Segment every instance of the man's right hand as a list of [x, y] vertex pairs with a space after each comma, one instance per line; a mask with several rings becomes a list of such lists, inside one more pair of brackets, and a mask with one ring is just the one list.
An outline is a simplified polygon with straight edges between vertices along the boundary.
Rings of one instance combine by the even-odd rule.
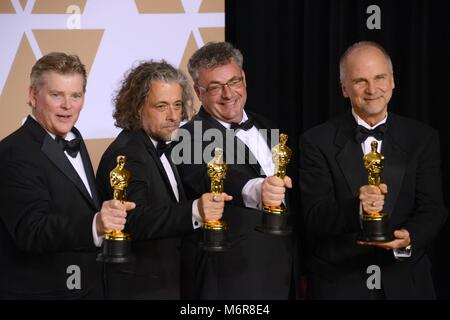
[[261, 195], [262, 203], [266, 205], [273, 206], [277, 206], [281, 204], [285, 197], [286, 188], [292, 188], [292, 182], [290, 177], [286, 176], [282, 179], [276, 176], [270, 176], [265, 178], [262, 185], [261, 190]]
[[100, 236], [113, 230], [123, 230], [125, 226], [126, 222], [127, 211], [135, 208], [135, 203], [131, 202], [127, 202], [123, 203], [118, 200], [110, 200], [103, 202], [100, 212], [96, 215], [96, 224], [97, 234]]
[[384, 205], [385, 194], [387, 193], [387, 184], [380, 184], [379, 187], [371, 185], [366, 185], [361, 187], [359, 191], [359, 197], [362, 207], [363, 211], [368, 213], [375, 212], [382, 212]]
[[225, 201], [230, 201], [233, 197], [225, 193], [218, 194], [206, 193], [201, 196], [201, 197], [198, 201], [198, 207], [200, 215], [203, 221], [210, 220], [219, 220], [222, 216], [224, 208]]

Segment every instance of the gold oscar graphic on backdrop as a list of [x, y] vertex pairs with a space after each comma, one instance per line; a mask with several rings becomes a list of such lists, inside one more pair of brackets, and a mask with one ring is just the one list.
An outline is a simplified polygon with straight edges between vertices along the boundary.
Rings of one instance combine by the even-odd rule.
[[[389, 216], [385, 214], [376, 211], [374, 212], [363, 212], [362, 223], [362, 232], [359, 234], [357, 242], [360, 244], [368, 244], [392, 241], [393, 239], [392, 232], [389, 232]], [[377, 141], [371, 141], [371, 151], [363, 157], [364, 165], [368, 173], [368, 184], [374, 186], [379, 187], [381, 180], [381, 176], [384, 166], [384, 156], [377, 151], [378, 145]]]
[[[280, 205], [274, 206], [263, 204], [262, 224], [256, 226], [256, 230], [266, 233], [276, 235], [290, 235], [293, 229], [287, 225], [288, 214], [288, 210], [285, 204], [281, 203]], [[286, 175], [286, 168], [291, 158], [292, 152], [290, 148], [285, 145], [289, 137], [285, 134], [280, 134], [280, 143], [273, 147], [272, 152], [272, 158], [275, 165], [275, 171], [274, 176], [284, 179]]]
[[[203, 237], [203, 242], [201, 242], [201, 247], [206, 251], [218, 252], [225, 251], [227, 248], [226, 238], [227, 226], [225, 222], [221, 220], [206, 220], [203, 225], [204, 232]], [[219, 148], [215, 148], [214, 158], [207, 164], [207, 172], [211, 182], [211, 186], [210, 191], [213, 195], [213, 199], [218, 195], [224, 192], [223, 182], [226, 177], [228, 166], [223, 160], [223, 149]]]
[[[102, 252], [97, 259], [99, 261], [103, 261], [107, 263], [127, 263], [134, 260], [134, 256], [131, 252], [131, 239], [130, 235], [119, 230], [113, 230], [105, 235]], [[129, 183], [130, 177], [130, 172], [125, 167], [126, 161], [126, 157], [120, 154], [117, 158], [117, 165], [110, 173], [110, 184], [113, 190], [113, 199], [121, 201], [123, 204], [126, 200], [126, 193]]]

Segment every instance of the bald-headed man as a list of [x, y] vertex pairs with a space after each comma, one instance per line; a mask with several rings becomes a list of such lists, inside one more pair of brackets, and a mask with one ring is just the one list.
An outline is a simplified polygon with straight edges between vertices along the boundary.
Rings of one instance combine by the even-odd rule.
[[[441, 184], [439, 140], [437, 132], [425, 124], [388, 112], [388, 105], [395, 87], [393, 68], [390, 57], [380, 45], [372, 42], [360, 42], [349, 47], [342, 57], [340, 63], [340, 78], [343, 95], [350, 100], [351, 110], [336, 118], [309, 130], [300, 139], [300, 186], [306, 227], [312, 247], [309, 262], [309, 273], [308, 296], [313, 299], [434, 299], [435, 295], [430, 270], [430, 262], [425, 251], [444, 223], [447, 215], [443, 202]], [[357, 238], [361, 230], [363, 212], [382, 212], [390, 217], [389, 232], [395, 240], [374, 245], [357, 245]], [[378, 150], [386, 158], [379, 188], [368, 184], [368, 175], [363, 162], [363, 156], [371, 151], [372, 141], [378, 141]]]

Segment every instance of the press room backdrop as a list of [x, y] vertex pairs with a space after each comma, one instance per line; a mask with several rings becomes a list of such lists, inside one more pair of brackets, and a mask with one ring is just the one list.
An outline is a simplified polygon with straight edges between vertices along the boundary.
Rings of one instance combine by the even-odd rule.
[[23, 120], [31, 111], [26, 103], [29, 83], [29, 74], [34, 63], [43, 55], [53, 51], [61, 51], [78, 54], [86, 66], [89, 74], [84, 108], [76, 125], [85, 138], [95, 169], [102, 153], [119, 131], [114, 125], [112, 114], [113, 107], [111, 102], [113, 93], [117, 89], [125, 71], [138, 61], [150, 59], [164, 59], [186, 71], [186, 62], [194, 51], [208, 41], [224, 41], [224, 0], [0, 0], [0, 140], [20, 126]]
[[[424, 121], [438, 130], [441, 137], [442, 162], [445, 201], [450, 204], [450, 160], [449, 117], [445, 115], [449, 108], [450, 43], [449, 2], [434, 0], [224, 0], [190, 0], [0, 0], [0, 139], [16, 129], [29, 112], [26, 96], [31, 66], [43, 54], [56, 50], [78, 53], [88, 67], [89, 75], [85, 107], [77, 124], [87, 141], [95, 166], [102, 151], [118, 131], [113, 126], [111, 97], [124, 73], [136, 60], [164, 58], [185, 70], [187, 59], [194, 50], [208, 41], [226, 38], [242, 50], [248, 85], [248, 109], [259, 112], [276, 121], [289, 138], [294, 154], [290, 168], [292, 177], [296, 180], [297, 150], [298, 135], [306, 130], [348, 109], [349, 105], [339, 90], [338, 59], [348, 45], [361, 40], [374, 40], [380, 42], [391, 54], [394, 63], [396, 86], [390, 109], [400, 114]], [[450, 225], [448, 222], [430, 249], [433, 258], [435, 282], [440, 298], [450, 298]]]

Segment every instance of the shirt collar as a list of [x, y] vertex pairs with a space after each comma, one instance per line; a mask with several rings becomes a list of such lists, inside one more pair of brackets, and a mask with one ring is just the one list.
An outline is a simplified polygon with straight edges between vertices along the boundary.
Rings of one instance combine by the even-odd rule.
[[388, 115], [388, 113], [386, 113], [386, 114], [383, 120], [382, 120], [373, 126], [371, 126], [368, 124], [356, 114], [352, 108], [351, 110], [356, 122], [357, 122], [357, 125], [360, 125], [368, 129], [372, 130], [382, 124], [386, 123]]
[[149, 135], [147, 133], [148, 138], [150, 139], [154, 146], [156, 148], [158, 141], [154, 139]]
[[[149, 135], [147, 134], [148, 137], [153, 144], [155, 148], [156, 148], [158, 144], [158, 140], [156, 140]], [[167, 144], [171, 143], [171, 140], [167, 141], [164, 142]]]
[[[219, 119], [213, 116], [212, 116], [213, 118], [223, 125], [226, 129], [230, 129], [231, 123], [226, 122]], [[239, 122], [239, 124], [244, 122], [248, 120], [248, 117], [244, 109], [243, 111], [243, 116], [241, 122]]]

